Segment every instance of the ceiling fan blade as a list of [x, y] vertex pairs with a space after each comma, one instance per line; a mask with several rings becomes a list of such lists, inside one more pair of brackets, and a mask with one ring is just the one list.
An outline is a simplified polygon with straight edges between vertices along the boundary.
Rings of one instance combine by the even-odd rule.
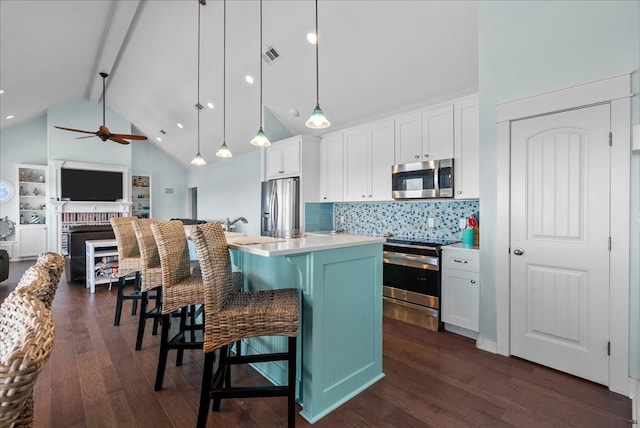
[[111, 135], [108, 139], [117, 143], [121, 144], [126, 145], [130, 144], [130, 142], [125, 140], [121, 138], [119, 138], [113, 135]]
[[96, 135], [97, 134], [96, 132], [81, 130], [77, 129], [69, 128], [58, 126], [54, 126], [54, 127], [62, 130], [66, 130], [71, 131], [84, 133]]
[[111, 137], [121, 138], [133, 140], [147, 140], [147, 137], [143, 135], [138, 135], [120, 134], [111, 134]]
[[88, 135], [86, 136], [76, 137], [76, 139], [83, 139], [96, 137], [98, 135]]

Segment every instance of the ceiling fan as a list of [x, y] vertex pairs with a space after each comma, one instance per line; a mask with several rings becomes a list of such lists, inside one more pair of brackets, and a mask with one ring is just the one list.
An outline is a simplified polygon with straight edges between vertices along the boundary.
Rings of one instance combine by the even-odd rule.
[[147, 137], [143, 135], [117, 134], [112, 134], [109, 129], [105, 125], [105, 81], [109, 74], [102, 72], [99, 73], [103, 80], [103, 92], [102, 96], [103, 112], [103, 122], [98, 131], [94, 132], [70, 128], [58, 126], [53, 126], [59, 129], [90, 134], [89, 136], [77, 137], [77, 139], [90, 138], [95, 136], [99, 137], [103, 141], [110, 140], [120, 144], [130, 144], [130, 140], [147, 140]]

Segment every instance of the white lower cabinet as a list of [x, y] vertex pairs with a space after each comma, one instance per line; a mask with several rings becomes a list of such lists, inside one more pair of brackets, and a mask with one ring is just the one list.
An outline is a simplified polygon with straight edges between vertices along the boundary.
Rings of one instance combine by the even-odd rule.
[[[442, 299], [441, 303], [442, 313], [442, 320], [445, 324], [445, 328], [461, 334], [470, 333], [478, 334], [479, 328], [479, 251], [473, 248], [453, 247], [442, 247]], [[458, 330], [449, 326], [459, 327], [465, 330]], [[475, 334], [465, 334], [472, 337]]]
[[47, 225], [16, 225], [17, 257], [22, 258], [37, 257], [39, 254], [47, 251]]

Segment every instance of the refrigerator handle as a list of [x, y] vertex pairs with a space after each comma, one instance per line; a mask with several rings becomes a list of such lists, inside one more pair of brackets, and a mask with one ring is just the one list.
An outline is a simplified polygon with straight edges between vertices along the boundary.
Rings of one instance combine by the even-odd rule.
[[270, 207], [271, 217], [272, 223], [270, 228], [272, 232], [272, 236], [274, 231], [277, 232], [277, 230], [280, 226], [278, 218], [279, 215], [278, 210], [278, 197], [277, 186], [275, 182], [271, 188]]

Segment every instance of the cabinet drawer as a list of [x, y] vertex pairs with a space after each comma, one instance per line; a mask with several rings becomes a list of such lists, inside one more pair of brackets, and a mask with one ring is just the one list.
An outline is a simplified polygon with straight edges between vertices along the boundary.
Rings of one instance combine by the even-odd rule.
[[443, 248], [442, 263], [443, 267], [450, 269], [455, 269], [473, 272], [479, 272], [479, 252], [476, 250], [467, 250], [449, 249]]

